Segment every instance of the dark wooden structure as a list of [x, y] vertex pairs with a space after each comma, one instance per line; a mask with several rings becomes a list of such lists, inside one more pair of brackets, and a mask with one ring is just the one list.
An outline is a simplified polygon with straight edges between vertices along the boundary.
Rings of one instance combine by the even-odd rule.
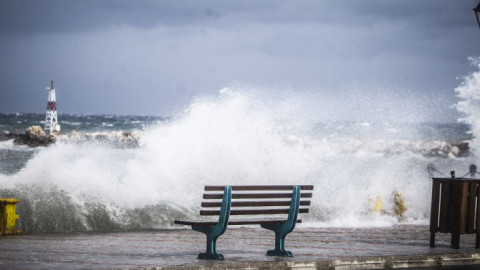
[[[205, 233], [207, 237], [207, 252], [199, 254], [199, 259], [215, 259], [220, 260], [224, 257], [220, 254], [216, 253], [216, 241], [218, 237], [224, 233], [228, 226], [233, 225], [260, 225], [261, 227], [275, 232], [275, 249], [267, 252], [267, 256], [292, 256], [292, 252], [284, 250], [284, 244], [285, 236], [293, 230], [296, 223], [301, 222], [298, 218], [298, 213], [308, 213], [312, 195], [313, 185], [264, 185], [260, 186], [206, 186], [200, 213], [201, 216], [215, 216], [215, 220], [174, 220], [175, 224], [191, 225], [193, 230]], [[232, 216], [242, 216], [242, 218], [229, 218]]]
[[435, 232], [446, 233], [451, 233], [451, 247], [459, 249], [460, 244], [460, 234], [476, 234], [476, 243], [475, 247], [479, 249], [480, 239], [480, 202], [479, 197], [480, 183], [480, 179], [464, 178], [455, 178], [453, 171], [451, 178], [433, 178], [432, 191], [431, 211], [430, 230], [431, 234], [430, 241], [430, 246], [435, 247]]

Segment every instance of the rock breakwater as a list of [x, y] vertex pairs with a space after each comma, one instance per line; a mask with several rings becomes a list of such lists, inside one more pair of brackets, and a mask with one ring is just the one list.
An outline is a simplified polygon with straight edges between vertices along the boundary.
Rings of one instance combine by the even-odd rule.
[[46, 146], [56, 142], [58, 136], [54, 135], [47, 135], [44, 131], [40, 126], [32, 126], [27, 128], [23, 134], [13, 133], [2, 133], [0, 136], [0, 141], [14, 139], [14, 144], [19, 145], [27, 145], [31, 147]]
[[25, 133], [18, 133], [4, 132], [0, 133], [0, 141], [13, 140], [14, 145], [26, 145], [30, 147], [48, 146], [58, 141], [69, 143], [77, 143], [98, 142], [103, 143], [116, 148], [135, 148], [139, 147], [139, 138], [136, 133], [132, 132], [122, 131], [98, 132], [90, 133], [72, 131], [65, 135], [47, 135], [40, 126], [31, 126], [25, 130]]
[[125, 131], [96, 132], [92, 133], [79, 132], [75, 131], [72, 131], [67, 134], [65, 138], [63, 136], [62, 138], [69, 142], [79, 143], [94, 142], [99, 142], [107, 144], [116, 148], [139, 148], [139, 138], [137, 134], [133, 132]]
[[[369, 141], [357, 140], [342, 142], [331, 141], [326, 139], [321, 141], [309, 140], [304, 140], [296, 138], [289, 138], [289, 143], [304, 145], [306, 147], [314, 147], [318, 144], [328, 144], [334, 147], [340, 147], [342, 153], [353, 153], [367, 149], [368, 151], [385, 155], [386, 156], [393, 156], [408, 152], [419, 154], [426, 157], [433, 157], [453, 159], [457, 158], [466, 157], [472, 154], [470, 150], [469, 141], [462, 141], [454, 143], [450, 143], [443, 141], [435, 141], [421, 140], [417, 141], [397, 140], [371, 140]], [[0, 133], [0, 141], [12, 140], [15, 145], [27, 145], [31, 147], [48, 146], [59, 141], [67, 143], [99, 143], [116, 148], [136, 148], [140, 147], [140, 139], [142, 133], [128, 131], [88, 132], [80, 132], [73, 130], [67, 134], [59, 135], [46, 135], [41, 126], [33, 126], [26, 129], [24, 134], [6, 132]]]

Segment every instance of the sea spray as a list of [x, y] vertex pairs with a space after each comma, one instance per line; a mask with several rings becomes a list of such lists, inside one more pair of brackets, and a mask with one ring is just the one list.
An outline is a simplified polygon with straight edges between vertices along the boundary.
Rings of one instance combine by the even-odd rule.
[[[101, 141], [81, 142], [59, 140], [55, 145], [38, 150], [20, 171], [12, 175], [0, 175], [0, 195], [15, 196], [22, 200], [19, 205], [21, 229], [28, 232], [73, 231], [110, 231], [136, 229], [171, 228], [174, 218], [185, 217], [194, 218], [199, 206], [204, 185], [263, 184], [315, 184], [311, 213], [303, 218], [307, 226], [384, 226], [400, 223], [427, 223], [429, 214], [430, 176], [427, 167], [432, 163], [440, 171], [467, 168], [461, 159], [448, 158], [449, 144], [438, 135], [424, 130], [441, 130], [439, 125], [417, 123], [409, 124], [387, 117], [383, 120], [377, 113], [373, 118], [351, 121], [324, 118], [326, 109], [318, 105], [326, 102], [313, 96], [290, 92], [272, 97], [264, 95], [259, 91], [230, 87], [221, 90], [217, 97], [203, 97], [195, 99], [183, 113], [143, 131], [137, 148], [119, 148]], [[402, 195], [407, 209], [402, 218], [394, 217], [394, 196], [397, 192]], [[380, 198], [382, 203], [381, 216], [370, 211], [371, 201]]]
[[[460, 120], [470, 125], [471, 129], [470, 133], [471, 132], [474, 136], [471, 143], [471, 147], [475, 150], [480, 149], [480, 141], [478, 137], [480, 133], [480, 71], [478, 70], [464, 77], [462, 84], [455, 89], [455, 92], [457, 92], [459, 100], [455, 107], [459, 112], [463, 113], [463, 117]], [[469, 58], [470, 62], [480, 70], [480, 58]]]

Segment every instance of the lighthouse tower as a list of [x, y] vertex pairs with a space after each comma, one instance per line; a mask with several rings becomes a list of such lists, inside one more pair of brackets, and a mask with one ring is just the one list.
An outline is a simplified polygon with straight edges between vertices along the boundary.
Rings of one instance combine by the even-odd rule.
[[45, 89], [49, 90], [48, 102], [47, 106], [46, 115], [45, 126], [44, 128], [45, 132], [49, 131], [49, 134], [53, 134], [61, 132], [60, 131], [60, 126], [58, 123], [57, 112], [56, 103], [56, 99], [55, 90], [53, 86], [53, 78], [51, 81], [51, 87]]

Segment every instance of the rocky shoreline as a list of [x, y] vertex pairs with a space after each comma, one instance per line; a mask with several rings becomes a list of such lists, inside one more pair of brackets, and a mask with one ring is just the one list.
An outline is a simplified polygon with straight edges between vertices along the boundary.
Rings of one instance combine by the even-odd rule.
[[47, 135], [40, 126], [32, 126], [26, 129], [25, 133], [0, 133], [0, 141], [13, 140], [14, 145], [25, 145], [31, 147], [48, 146], [53, 144], [58, 141], [63, 141], [79, 143], [94, 142], [102, 142], [118, 148], [135, 148], [139, 147], [139, 139], [136, 133], [132, 132], [108, 132], [88, 133], [72, 131], [65, 135], [61, 135], [57, 134]]
[[43, 129], [39, 126], [32, 126], [27, 128], [23, 134], [13, 133], [4, 133], [0, 134], [0, 141], [10, 140], [13, 139], [15, 145], [26, 145], [31, 147], [46, 146], [50, 145], [56, 142], [57, 138], [57, 135], [46, 135]]
[[[14, 145], [26, 145], [30, 147], [48, 146], [58, 141], [69, 143], [101, 143], [112, 147], [124, 149], [127, 148], [138, 148], [140, 145], [139, 138], [141, 134], [133, 132], [122, 131], [96, 132], [91, 133], [79, 132], [73, 130], [64, 135], [47, 135], [40, 126], [30, 126], [23, 134], [15, 133], [0, 133], [0, 141], [13, 140]], [[449, 143], [441, 141], [419, 141], [413, 142], [393, 141], [385, 144], [384, 142], [370, 142], [369, 147], [377, 149], [387, 156], [399, 154], [405, 151], [411, 151], [427, 157], [435, 157], [452, 159], [471, 155], [470, 149], [468, 141], [463, 141], [456, 143]], [[345, 151], [354, 153], [357, 149], [362, 149], [362, 141], [357, 141], [353, 146]], [[315, 142], [306, 143], [307, 144], [315, 144]], [[296, 143], [304, 143], [306, 142], [293, 142]]]
[[66, 135], [65, 135], [69, 142], [81, 143], [90, 142], [99, 142], [107, 144], [116, 148], [137, 148], [140, 146], [139, 139], [137, 133], [125, 131], [120, 131], [100, 132], [92, 133], [78, 132], [73, 130]]

